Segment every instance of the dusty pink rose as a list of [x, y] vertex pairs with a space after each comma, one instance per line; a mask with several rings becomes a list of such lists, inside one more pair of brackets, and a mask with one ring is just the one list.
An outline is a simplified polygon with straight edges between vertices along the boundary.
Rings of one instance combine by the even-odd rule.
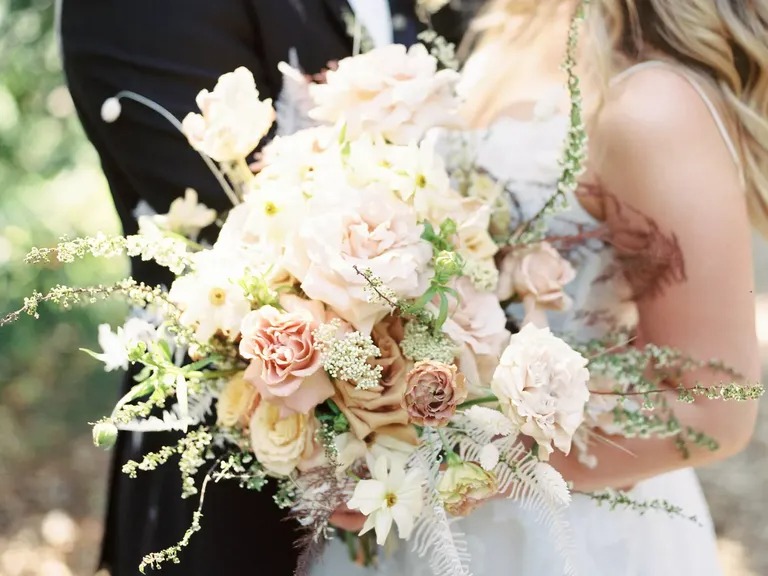
[[252, 361], [245, 373], [245, 378], [254, 384], [264, 399], [282, 407], [287, 412], [307, 413], [317, 405], [333, 395], [333, 387], [321, 364], [321, 355], [315, 348], [312, 332], [327, 319], [324, 307], [321, 303], [307, 300], [291, 295], [284, 295], [280, 300], [283, 311], [271, 306], [264, 306], [248, 314], [243, 320], [241, 328], [242, 338], [240, 345], [240, 355]]
[[406, 387], [404, 402], [412, 423], [423, 426], [438, 426], [445, 425], [454, 414], [457, 408], [467, 397], [467, 392], [464, 376], [458, 372], [456, 366], [430, 360], [415, 363], [414, 367], [406, 377]]
[[500, 300], [506, 300], [516, 296], [540, 309], [563, 310], [570, 306], [571, 301], [563, 288], [574, 279], [576, 274], [570, 263], [562, 257], [556, 249], [545, 241], [525, 248], [513, 250], [505, 256], [501, 264], [497, 294]]

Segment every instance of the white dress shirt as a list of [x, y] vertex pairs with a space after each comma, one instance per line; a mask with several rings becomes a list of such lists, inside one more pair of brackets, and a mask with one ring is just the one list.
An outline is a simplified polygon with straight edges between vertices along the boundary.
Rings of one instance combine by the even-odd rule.
[[368, 33], [376, 47], [391, 44], [393, 40], [392, 18], [388, 0], [348, 0], [351, 7], [362, 25]]

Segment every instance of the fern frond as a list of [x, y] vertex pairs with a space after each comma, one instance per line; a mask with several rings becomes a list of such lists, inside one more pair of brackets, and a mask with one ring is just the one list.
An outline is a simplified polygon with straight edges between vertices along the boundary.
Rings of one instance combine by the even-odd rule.
[[435, 432], [425, 428], [422, 444], [410, 459], [410, 467], [421, 468], [426, 472], [427, 482], [425, 486], [425, 495], [426, 505], [420, 518], [416, 521], [411, 540], [414, 551], [422, 558], [427, 557], [431, 570], [441, 576], [472, 576], [469, 566], [471, 557], [465, 535], [460, 531], [455, 529], [455, 523], [450, 520], [440, 500], [436, 487], [439, 479], [442, 445]]

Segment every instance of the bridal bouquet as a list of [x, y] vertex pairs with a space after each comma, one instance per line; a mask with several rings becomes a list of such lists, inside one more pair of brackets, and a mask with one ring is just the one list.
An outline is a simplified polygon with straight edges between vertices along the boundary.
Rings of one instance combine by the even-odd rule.
[[[192, 189], [164, 215], [143, 215], [138, 236], [65, 239], [55, 249], [31, 251], [29, 261], [130, 254], [170, 268], [175, 277], [168, 291], [127, 279], [113, 286], [63, 287], [28, 298], [23, 309], [6, 317], [4, 324], [50, 300], [69, 307], [118, 294], [141, 310], [119, 328], [99, 327], [100, 353], [90, 352], [110, 370], [135, 366], [135, 385], [92, 430], [96, 445], [110, 447], [120, 430], [180, 430], [181, 441], [124, 466], [125, 474], [149, 473], [178, 454], [185, 498], [199, 493], [201, 504], [180, 544], [146, 556], [140, 569], [172, 562], [203, 522], [203, 496], [208, 482], [235, 479], [245, 489], [260, 490], [270, 481], [278, 484], [276, 504], [289, 509], [306, 529], [309, 550], [333, 534], [328, 518], [343, 504], [367, 517], [361, 536], [349, 535], [358, 560], [374, 562], [376, 546], [398, 537], [428, 556], [436, 574], [468, 574], [469, 557], [449, 517], [467, 515], [486, 499], [512, 497], [540, 511], [556, 539], [568, 540], [563, 514], [571, 498], [566, 482], [547, 461], [554, 450], [569, 452], [573, 443], [611, 418], [625, 434], [680, 433], [663, 417], [621, 400], [639, 393], [649, 403], [656, 386], [635, 353], [608, 341], [575, 346], [554, 335], [540, 320], [542, 310], [567, 306], [566, 286], [576, 271], [541, 235], [545, 211], [519, 229], [500, 236], [495, 233], [499, 188], [475, 173], [472, 187], [458, 187], [429, 138], [434, 128], [459, 128], [458, 72], [443, 68], [424, 46], [391, 46], [340, 61], [321, 83], [303, 83], [297, 71], [286, 66], [287, 81], [307, 88], [301, 99], [314, 126], [275, 138], [262, 150], [255, 175], [244, 162], [285, 109], [260, 99], [252, 74], [242, 68], [221, 77], [216, 87], [197, 96], [200, 113], [191, 114], [180, 124], [191, 145], [207, 158], [235, 206], [223, 216], [199, 204]], [[568, 60], [573, 106], [560, 190], [547, 207], [556, 210], [564, 190], [574, 186], [586, 150], [572, 59]], [[590, 403], [591, 372], [622, 383], [611, 402]], [[685, 392], [743, 399], [761, 392], [732, 385]], [[509, 325], [502, 301], [523, 301], [528, 313], [520, 331]], [[682, 356], [655, 348], [644, 359], [680, 368]], [[214, 245], [198, 242], [199, 232], [220, 219], [222, 226]], [[120, 101], [111, 98], [102, 109], [106, 121], [118, 121]]]

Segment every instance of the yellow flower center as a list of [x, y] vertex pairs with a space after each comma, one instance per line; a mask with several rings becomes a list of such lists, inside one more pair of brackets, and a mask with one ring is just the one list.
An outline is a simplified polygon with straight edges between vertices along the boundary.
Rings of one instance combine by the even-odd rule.
[[274, 216], [278, 212], [278, 208], [276, 204], [273, 201], [269, 201], [265, 203], [264, 207], [264, 211], [266, 215], [270, 216]]
[[209, 293], [209, 301], [212, 305], [217, 306], [221, 306], [225, 304], [226, 300], [226, 293], [223, 289], [219, 288], [212, 288]]
[[421, 188], [425, 187], [427, 183], [427, 179], [426, 178], [423, 174], [419, 174], [416, 178], [416, 183], [417, 187]]
[[385, 500], [387, 507], [393, 507], [397, 502], [397, 495], [394, 493], [390, 492], [385, 495]]

